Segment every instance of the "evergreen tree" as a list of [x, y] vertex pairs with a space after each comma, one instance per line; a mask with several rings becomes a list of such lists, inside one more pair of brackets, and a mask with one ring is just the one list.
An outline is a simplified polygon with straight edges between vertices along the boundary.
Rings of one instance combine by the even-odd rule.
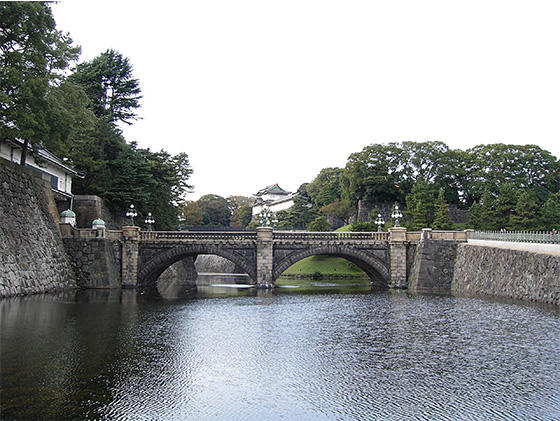
[[496, 227], [510, 229], [515, 229], [510, 226], [510, 217], [514, 214], [519, 198], [518, 192], [515, 186], [511, 183], [507, 182], [500, 185], [494, 205], [495, 211], [494, 218]]
[[64, 72], [73, 61], [77, 60], [81, 48], [72, 46], [72, 39], [67, 35], [57, 30], [49, 2], [19, 2], [0, 2], [0, 138], [15, 141], [23, 141], [21, 160], [21, 165], [25, 164], [28, 150], [44, 141], [58, 124], [50, 119], [51, 104], [48, 100], [48, 91], [63, 80]]
[[532, 190], [523, 190], [519, 197], [515, 211], [510, 218], [512, 229], [520, 231], [525, 230], [536, 230], [538, 226], [538, 221], [537, 217], [538, 207], [535, 194]]
[[367, 222], [360, 218], [359, 218], [353, 222], [349, 228], [351, 232], [370, 232], [374, 230], [371, 223]]
[[406, 200], [407, 209], [411, 210], [412, 216], [411, 221], [409, 221], [409, 229], [420, 229], [428, 227], [433, 217], [435, 208], [435, 197], [433, 188], [420, 176], [413, 187], [409, 195], [407, 195]]
[[454, 224], [450, 217], [449, 213], [448, 206], [444, 199], [444, 189], [440, 188], [438, 196], [436, 203], [436, 210], [434, 220], [432, 224], [432, 228], [436, 230], [450, 230], [454, 228]]
[[91, 61], [79, 64], [75, 72], [68, 79], [81, 86], [90, 99], [92, 108], [96, 116], [112, 124], [119, 122], [129, 124], [138, 118], [136, 111], [140, 106], [141, 92], [139, 81], [133, 77], [133, 69], [128, 58], [123, 57], [119, 52], [109, 49]]
[[560, 228], [560, 191], [559, 193], [551, 194], [544, 204], [541, 210], [540, 215], [540, 230], [550, 231], [554, 229], [559, 230]]
[[415, 207], [412, 209], [411, 218], [407, 225], [408, 229], [411, 231], [418, 231], [428, 227], [428, 219], [427, 221], [428, 209], [421, 200], [417, 200]]
[[314, 220], [314, 221], [309, 224], [307, 228], [309, 231], [318, 232], [326, 232], [331, 231], [331, 229], [330, 225], [324, 217], [320, 216]]
[[496, 230], [501, 228], [496, 224], [495, 215], [494, 202], [488, 190], [489, 189], [485, 189], [482, 196], [481, 200], [480, 209], [480, 220], [481, 224], [480, 229], [485, 230]]
[[481, 228], [481, 206], [479, 202], [473, 202], [473, 203], [469, 209], [468, 218], [468, 222], [467, 224], [468, 228], [477, 230]]

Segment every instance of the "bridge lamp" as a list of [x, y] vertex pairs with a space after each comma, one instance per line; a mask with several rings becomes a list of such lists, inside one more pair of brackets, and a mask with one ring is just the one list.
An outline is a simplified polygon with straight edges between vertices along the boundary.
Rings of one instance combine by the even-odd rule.
[[134, 219], [137, 215], [137, 212], [133, 204], [131, 204], [126, 214], [126, 218], [127, 217], [130, 219], [129, 224], [131, 226], [135, 226]]
[[155, 220], [152, 215], [151, 212], [149, 212], [146, 219], [145, 218], [145, 223], [146, 223], [148, 227], [148, 231], [152, 231], [152, 224], [156, 223], [155, 222]]
[[374, 223], [378, 225], [378, 232], [382, 232], [382, 225], [386, 224], [381, 214], [379, 213]]
[[277, 214], [273, 214], [272, 216], [272, 220], [273, 228], [277, 228], [278, 220], [277, 216], [275, 215]]
[[179, 230], [183, 230], [184, 228], [184, 224], [186, 220], [186, 218], [183, 212], [182, 212], [178, 215], [177, 220], [178, 218], [178, 228]]
[[395, 227], [400, 227], [399, 220], [399, 219], [403, 217], [403, 215], [398, 206], [399, 205], [396, 205], [394, 210], [391, 216], [392, 216], [393, 219], [395, 219]]

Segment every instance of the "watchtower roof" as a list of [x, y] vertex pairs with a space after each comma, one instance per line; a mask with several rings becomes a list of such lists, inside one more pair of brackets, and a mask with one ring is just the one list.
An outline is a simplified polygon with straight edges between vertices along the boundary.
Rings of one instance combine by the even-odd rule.
[[291, 192], [286, 191], [283, 189], [277, 184], [273, 184], [262, 189], [257, 192], [255, 196], [259, 197], [267, 194], [280, 195], [286, 195], [286, 196], [291, 194]]

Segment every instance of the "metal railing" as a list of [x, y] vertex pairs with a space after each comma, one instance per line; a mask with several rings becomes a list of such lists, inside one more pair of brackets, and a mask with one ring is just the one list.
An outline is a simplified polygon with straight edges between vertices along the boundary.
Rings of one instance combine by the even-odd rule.
[[560, 244], [560, 234], [556, 232], [538, 231], [472, 231], [470, 237], [471, 239], [492, 241], [515, 242], [533, 243], [552, 244]]

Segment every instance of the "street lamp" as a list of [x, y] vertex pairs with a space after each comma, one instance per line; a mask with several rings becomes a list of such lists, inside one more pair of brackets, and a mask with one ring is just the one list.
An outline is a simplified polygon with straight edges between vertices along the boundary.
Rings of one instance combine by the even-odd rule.
[[374, 223], [378, 225], [378, 232], [382, 232], [382, 224], [383, 226], [385, 222], [381, 214], [379, 213]]
[[268, 207], [264, 206], [259, 215], [261, 224], [261, 226], [270, 226], [272, 217], [273, 217], [273, 213], [272, 212]]
[[177, 220], [178, 218], [178, 228], [179, 230], [183, 230], [185, 228], [184, 224], [186, 220], [186, 218], [183, 212], [182, 212], [178, 215]]
[[152, 231], [152, 224], [156, 223], [155, 222], [155, 220], [152, 215], [151, 212], [149, 212], [146, 219], [145, 218], [145, 222], [148, 226], [147, 230], [150, 231]]
[[395, 207], [395, 208], [392, 213], [392, 218], [395, 219], [395, 227], [400, 227], [399, 220], [399, 219], [403, 217], [403, 215], [398, 206], [397, 204]]
[[133, 204], [131, 204], [126, 214], [126, 216], [130, 219], [129, 224], [131, 226], [135, 226], [134, 219], [137, 215], [137, 212]]

